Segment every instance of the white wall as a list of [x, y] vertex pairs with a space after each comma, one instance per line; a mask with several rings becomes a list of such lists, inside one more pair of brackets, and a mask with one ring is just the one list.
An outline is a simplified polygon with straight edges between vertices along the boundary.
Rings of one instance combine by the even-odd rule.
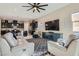
[[40, 21], [38, 22], [38, 26], [37, 30], [39, 30], [44, 31], [45, 27], [45, 23], [44, 23]]
[[29, 22], [26, 22], [25, 20], [24, 25], [24, 31], [28, 31], [29, 29]]
[[[72, 26], [72, 14], [79, 11], [79, 4], [75, 3], [77, 4], [71, 4], [67, 6], [57, 10], [56, 11], [49, 14], [45, 16], [38, 19], [38, 21], [42, 23], [44, 25], [38, 27], [41, 27], [39, 30], [41, 30], [41, 28], [44, 30], [42, 31], [46, 31], [44, 27], [46, 25], [44, 23], [47, 21], [58, 19], [60, 19], [60, 31], [57, 32], [62, 33], [63, 33], [64, 37], [64, 39], [68, 39], [68, 36], [73, 33]], [[56, 32], [58, 31], [53, 31]]]

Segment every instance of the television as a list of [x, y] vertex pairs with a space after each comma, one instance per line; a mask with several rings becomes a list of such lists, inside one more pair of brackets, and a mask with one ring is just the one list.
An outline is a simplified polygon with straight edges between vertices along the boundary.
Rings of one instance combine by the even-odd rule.
[[45, 29], [48, 30], [52, 30], [59, 31], [59, 19], [56, 19], [56, 20], [45, 22]]

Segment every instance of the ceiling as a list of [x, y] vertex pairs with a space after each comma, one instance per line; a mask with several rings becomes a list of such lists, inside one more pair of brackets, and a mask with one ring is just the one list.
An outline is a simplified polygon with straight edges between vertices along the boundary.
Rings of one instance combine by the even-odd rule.
[[[46, 9], [44, 12], [42, 9], [40, 13], [39, 14], [36, 10], [33, 14], [33, 11], [32, 10], [28, 11], [26, 10], [30, 8], [26, 7], [20, 7], [24, 5], [25, 5], [29, 6], [28, 5], [27, 3], [0, 3], [0, 16], [6, 18], [18, 18], [31, 19], [35, 19], [46, 15], [52, 12], [53, 12], [58, 9], [68, 5], [70, 3], [48, 3], [47, 2], [48, 6], [42, 7]], [[42, 4], [44, 4], [43, 2]], [[45, 4], [46, 4], [46, 3], [45, 2]]]

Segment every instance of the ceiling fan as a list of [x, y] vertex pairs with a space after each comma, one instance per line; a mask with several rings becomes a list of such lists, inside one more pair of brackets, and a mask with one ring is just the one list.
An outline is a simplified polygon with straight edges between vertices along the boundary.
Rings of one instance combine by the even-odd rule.
[[26, 11], [28, 11], [32, 9], [34, 14], [35, 11], [38, 11], [40, 14], [40, 10], [47, 10], [41, 7], [49, 6], [47, 5], [49, 4], [45, 4], [43, 5], [39, 3], [29, 3], [28, 2], [29, 6], [21, 6], [24, 7], [28, 7], [30, 8]]

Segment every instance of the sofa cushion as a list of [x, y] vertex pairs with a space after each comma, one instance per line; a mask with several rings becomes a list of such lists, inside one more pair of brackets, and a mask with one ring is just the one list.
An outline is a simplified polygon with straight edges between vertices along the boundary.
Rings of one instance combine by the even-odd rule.
[[13, 36], [13, 34], [9, 32], [10, 33], [7, 33], [3, 36], [9, 44], [11, 48], [12, 47], [13, 47], [17, 45], [17, 41]]
[[0, 49], [1, 55], [5, 56], [10, 55], [11, 55], [10, 48], [10, 47], [6, 40], [2, 38], [0, 38]]
[[54, 54], [55, 55], [65, 55], [64, 51], [65, 52], [67, 52], [66, 48], [60, 45], [56, 42], [50, 41], [46, 42], [48, 43], [48, 51]]

